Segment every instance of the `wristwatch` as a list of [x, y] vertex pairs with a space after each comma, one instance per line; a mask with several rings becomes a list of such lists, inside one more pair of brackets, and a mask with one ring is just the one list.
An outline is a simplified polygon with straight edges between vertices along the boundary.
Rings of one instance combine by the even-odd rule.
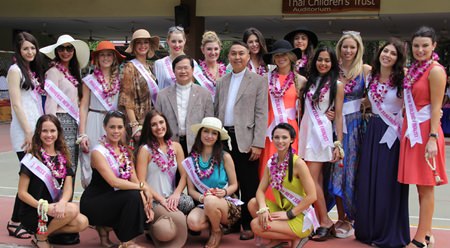
[[432, 138], [438, 139], [438, 133], [431, 133], [430, 132], [429, 137], [434, 137]]

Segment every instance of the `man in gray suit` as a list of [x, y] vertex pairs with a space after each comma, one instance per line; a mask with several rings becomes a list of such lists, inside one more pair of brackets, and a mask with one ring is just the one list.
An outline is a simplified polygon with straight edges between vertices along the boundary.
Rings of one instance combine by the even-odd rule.
[[228, 56], [229, 61], [233, 69], [232, 73], [227, 74], [218, 80], [216, 88], [216, 92], [214, 106], [215, 115], [223, 122], [231, 138], [232, 149], [230, 153], [233, 159], [241, 193], [241, 199], [245, 204], [242, 208], [242, 218], [241, 223], [243, 230], [240, 235], [240, 240], [245, 240], [252, 239], [254, 235], [251, 230], [250, 225], [252, 218], [248, 210], [246, 205], [251, 198], [254, 197], [259, 183], [258, 173], [259, 157], [265, 144], [265, 134], [267, 126], [268, 94], [268, 87], [263, 78], [247, 69], [247, 64], [250, 58], [249, 49], [245, 43], [239, 41], [235, 41], [230, 48]]
[[193, 83], [193, 72], [194, 66], [193, 59], [186, 55], [181, 55], [173, 59], [172, 66], [176, 79], [176, 84], [166, 88], [159, 92], [155, 108], [166, 116], [173, 133], [173, 140], [179, 141], [183, 148], [185, 157], [191, 149], [195, 139], [195, 137], [190, 128], [192, 124], [200, 123], [204, 117], [209, 117], [213, 116], [213, 105], [210, 93], [205, 89], [200, 86]]

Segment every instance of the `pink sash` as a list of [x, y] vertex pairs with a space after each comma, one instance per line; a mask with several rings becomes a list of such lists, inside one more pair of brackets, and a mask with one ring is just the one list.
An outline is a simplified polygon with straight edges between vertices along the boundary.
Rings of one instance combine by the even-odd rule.
[[[195, 171], [195, 167], [193, 163], [193, 158], [191, 157], [187, 157], [189, 158], [184, 159], [182, 163], [183, 166], [187, 173], [187, 174], [196, 188], [198, 189], [201, 194], [203, 194], [208, 191], [209, 187], [202, 182]], [[238, 199], [233, 198], [229, 196], [224, 197], [236, 206], [243, 205], [244, 203]]]
[[318, 139], [311, 139], [307, 142], [310, 142], [313, 149], [317, 152], [320, 145], [324, 150], [328, 147], [333, 147], [332, 128], [325, 127], [325, 123], [330, 121], [326, 116], [326, 115], [320, 112], [312, 105], [310, 97], [305, 98], [305, 107], [313, 123], [313, 127], [312, 128], [317, 135]]
[[21, 163], [25, 165], [30, 171], [42, 181], [43, 181], [47, 188], [54, 202], [56, 202], [60, 199], [62, 191], [62, 190], [58, 189], [59, 185], [58, 181], [57, 180], [52, 174], [51, 170], [39, 160], [31, 154], [29, 153], [25, 155], [25, 156], [21, 161]]
[[48, 95], [63, 109], [72, 117], [76, 120], [77, 124], [79, 124], [79, 110], [77, 105], [72, 103], [69, 97], [64, 94], [51, 80], [47, 79], [45, 81], [45, 89]]
[[158, 86], [154, 80], [151, 75], [145, 68], [142, 64], [141, 62], [136, 59], [130, 60], [139, 72], [144, 78], [146, 80], [150, 93], [153, 104], [156, 105], [157, 93], [158, 95], [159, 90]]
[[199, 65], [195, 66], [195, 67], [193, 75], [194, 77], [200, 85], [208, 90], [211, 94], [214, 101], [215, 91], [215, 87], [214, 83], [203, 74], [202, 70]]
[[[117, 177], [119, 178], [120, 174], [119, 169], [120, 166], [118, 162], [110, 153], [107, 148], [102, 145], [103, 144], [99, 144], [92, 150], [96, 150], [100, 152], [106, 159], [111, 169], [116, 176]], [[118, 188], [114, 188], [115, 191], [119, 190]]]
[[[175, 181], [175, 176], [177, 168], [176, 166], [173, 167], [176, 169], [170, 168], [164, 172], [161, 171], [161, 173], [164, 173], [168, 175], [171, 183], [174, 183]], [[161, 158], [167, 163], [169, 162], [166, 154], [164, 154], [158, 147], [158, 152], [162, 155]], [[151, 149], [146, 145], [144, 146], [150, 154], [153, 154], [152, 149]]]
[[104, 98], [103, 94], [103, 90], [100, 84], [97, 80], [94, 75], [91, 74], [82, 79], [86, 85], [96, 97], [107, 111], [113, 110], [114, 108], [113, 104], [112, 103], [112, 97], [110, 98]]
[[404, 97], [405, 105], [407, 120], [407, 129], [405, 134], [410, 140], [411, 147], [413, 147], [416, 143], [423, 144], [422, 137], [420, 127], [420, 123], [429, 120], [431, 117], [431, 106], [429, 105], [424, 106], [420, 111], [418, 111], [414, 102], [411, 89], [404, 89]]
[[[312, 206], [310, 205], [307, 209], [303, 211], [304, 217], [304, 223], [302, 228], [302, 232], [304, 232], [309, 229], [312, 225], [314, 229], [314, 232], [320, 225], [318, 221], [314, 210]], [[278, 191], [295, 206], [297, 206], [303, 199], [303, 198], [294, 192], [286, 188], [282, 185], [281, 184], [281, 189]], [[270, 170], [272, 159], [268, 159], [267, 166]]]
[[172, 67], [172, 63], [169, 56], [166, 56], [166, 57], [162, 59], [164, 64], [164, 69], [165, 73], [171, 77], [172, 81], [172, 85], [176, 83], [176, 78], [173, 71]]

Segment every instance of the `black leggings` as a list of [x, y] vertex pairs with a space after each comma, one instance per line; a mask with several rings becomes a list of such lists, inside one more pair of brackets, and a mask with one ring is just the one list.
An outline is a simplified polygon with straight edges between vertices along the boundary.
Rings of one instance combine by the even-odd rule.
[[[16, 222], [20, 222], [20, 220], [19, 215], [22, 204], [24, 204], [19, 198], [17, 194], [16, 195], [13, 211], [11, 219], [11, 221]], [[25, 152], [21, 151], [22, 152], [16, 152], [17, 156], [19, 160], [19, 172], [20, 170], [20, 162], [25, 155]]]

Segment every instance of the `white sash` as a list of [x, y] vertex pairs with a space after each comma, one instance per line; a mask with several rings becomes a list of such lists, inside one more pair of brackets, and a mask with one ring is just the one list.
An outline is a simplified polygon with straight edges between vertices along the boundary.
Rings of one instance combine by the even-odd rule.
[[[168, 168], [165, 172], [160, 171], [163, 173], [166, 173], [169, 177], [171, 183], [175, 182], [175, 174], [176, 170], [173, 171], [172, 168]], [[166, 155], [158, 148], [157, 152], [158, 152], [164, 156], [161, 156], [164, 161], [168, 164], [169, 162]], [[152, 149], [151, 149], [146, 145], [144, 146], [150, 154], [153, 154]], [[160, 170], [162, 169], [158, 167]], [[175, 165], [174, 167], [176, 167]]]
[[345, 116], [346, 115], [361, 111], [360, 110], [360, 106], [361, 106], [362, 99], [358, 99], [350, 101], [344, 103], [343, 106], [342, 112], [343, 116], [343, 133], [347, 134], [347, 128]]
[[21, 163], [25, 165], [30, 171], [42, 181], [43, 181], [47, 188], [54, 202], [56, 202], [60, 199], [62, 191], [63, 190], [56, 188], [60, 186], [57, 180], [52, 174], [51, 170], [39, 160], [31, 154], [29, 153], [24, 156], [24, 157], [21, 161]]
[[333, 147], [332, 128], [326, 128], [325, 123], [330, 121], [324, 113], [320, 112], [313, 106], [309, 97], [305, 98], [305, 107], [313, 123], [312, 128], [317, 135], [318, 139], [309, 139], [308, 144], [310, 141], [313, 149], [317, 152], [319, 151], [319, 145], [324, 149], [328, 147]]
[[[92, 150], [96, 150], [100, 152], [106, 159], [111, 169], [116, 176], [117, 177], [119, 178], [120, 176], [119, 168], [120, 166], [118, 162], [114, 157], [109, 151], [108, 149], [101, 144], [100, 144], [93, 148], [95, 149]], [[118, 188], [114, 188], [115, 191], [119, 190]]]
[[431, 105], [427, 105], [423, 107], [420, 111], [418, 111], [414, 102], [411, 89], [404, 89], [404, 97], [405, 105], [407, 120], [407, 129], [405, 134], [410, 140], [411, 147], [413, 147], [416, 143], [423, 144], [422, 137], [420, 127], [420, 123], [427, 121], [431, 118]]
[[172, 81], [172, 85], [176, 83], [176, 78], [173, 71], [172, 67], [172, 63], [169, 56], [166, 56], [166, 57], [162, 59], [164, 64], [163, 68], [164, 68], [165, 73], [171, 77]]
[[396, 115], [392, 113], [387, 111], [383, 108], [379, 102], [375, 102], [373, 99], [372, 94], [369, 93], [369, 98], [372, 104], [372, 105], [377, 111], [382, 120], [389, 126], [388, 129], [387, 129], [379, 142], [381, 144], [385, 142], [390, 150], [391, 148], [394, 143], [396, 139], [401, 137], [402, 116], [400, 113]]
[[[296, 110], [297, 109], [293, 108], [286, 109], [282, 98], [278, 98], [269, 93], [270, 98], [274, 115], [274, 119], [267, 129], [266, 134], [267, 138], [268, 136], [271, 141], [272, 132], [273, 128], [277, 125], [281, 123], [288, 123], [288, 119], [293, 120], [297, 119], [296, 118]], [[280, 88], [280, 83], [278, 79], [275, 86], [275, 87]], [[270, 82], [271, 78], [271, 72], [269, 72], [268, 75], [268, 79]]]
[[153, 104], [156, 105], [156, 101], [158, 92], [159, 90], [158, 86], [154, 80], [151, 75], [145, 68], [142, 64], [141, 62], [136, 59], [130, 60], [139, 72], [144, 78], [147, 83]]
[[193, 74], [194, 77], [200, 85], [208, 90], [211, 94], [214, 101], [215, 91], [215, 86], [213, 81], [212, 81], [204, 75], [200, 66], [201, 65], [196, 65]]
[[[303, 211], [304, 217], [304, 222], [302, 232], [304, 232], [309, 229], [312, 225], [314, 229], [314, 232], [320, 225], [318, 221], [314, 210], [312, 206], [310, 205], [307, 209]], [[295, 206], [297, 206], [303, 199], [301, 196], [290, 190], [286, 188], [281, 185], [281, 189], [278, 191]], [[272, 159], [268, 159], [267, 166], [270, 170]]]
[[[194, 185], [199, 191], [202, 195], [203, 194], [208, 191], [209, 187], [202, 182], [201, 181], [198, 176], [195, 170], [192, 157], [187, 157], [189, 158], [184, 159], [182, 163], [182, 164], [188, 175]], [[233, 198], [229, 196], [225, 196], [227, 197], [223, 197], [232, 203], [237, 206], [243, 205], [244, 203], [238, 199]]]
[[112, 96], [111, 98], [107, 98], [105, 99], [103, 95], [103, 90], [100, 84], [93, 74], [91, 74], [83, 78], [83, 80], [86, 85], [96, 97], [107, 111], [113, 110], [114, 107], [112, 103]]
[[45, 89], [49, 96], [63, 109], [72, 117], [76, 120], [77, 124], [79, 124], [79, 110], [77, 105], [72, 103], [68, 96], [63, 93], [51, 80], [47, 79], [45, 81]]

